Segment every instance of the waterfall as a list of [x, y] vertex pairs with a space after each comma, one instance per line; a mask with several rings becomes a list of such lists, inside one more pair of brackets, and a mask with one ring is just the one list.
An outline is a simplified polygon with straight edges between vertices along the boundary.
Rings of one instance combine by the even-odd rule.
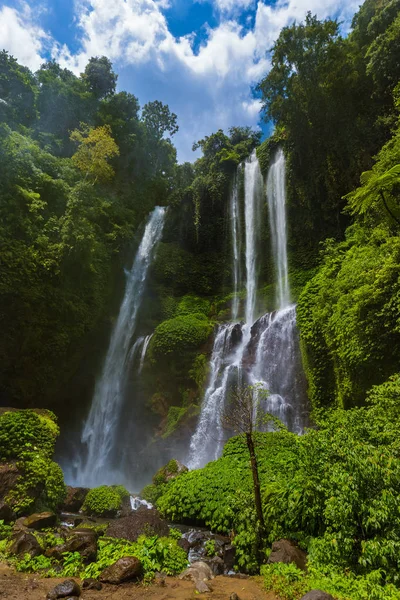
[[[223, 432], [220, 421], [230, 387], [236, 383], [251, 384], [260, 383], [269, 393], [266, 399], [260, 399], [263, 410], [279, 418], [292, 432], [301, 433], [306, 425], [308, 411], [305, 379], [302, 369], [296, 325], [296, 307], [289, 304], [290, 298], [287, 257], [285, 160], [283, 150], [279, 150], [270, 166], [267, 178], [267, 199], [273, 260], [276, 276], [278, 310], [262, 316], [255, 322], [257, 306], [257, 274], [261, 258], [259, 254], [263, 182], [255, 151], [244, 166], [244, 213], [246, 284], [245, 322], [220, 325], [216, 332], [210, 364], [210, 374], [208, 386], [205, 392], [197, 428], [191, 439], [188, 464], [190, 469], [199, 468], [220, 455], [224, 443]], [[237, 184], [235, 179], [230, 202], [234, 293], [236, 298], [239, 285], [240, 239], [239, 203]], [[234, 300], [232, 304], [232, 322], [238, 318], [238, 303]]]
[[285, 157], [282, 149], [279, 149], [274, 160], [269, 169], [267, 180], [267, 194], [269, 218], [273, 260], [276, 268], [276, 276], [278, 292], [277, 296], [278, 307], [281, 308], [288, 306], [290, 299], [288, 273], [287, 248], [286, 219], [286, 206], [285, 208], [286, 194]]
[[[218, 457], [224, 442], [220, 420], [229, 388], [233, 383], [242, 381], [242, 365], [244, 352], [250, 340], [251, 329], [254, 319], [256, 301], [258, 245], [260, 234], [263, 181], [255, 150], [244, 166], [245, 220], [245, 236], [246, 296], [245, 315], [246, 321], [243, 326], [239, 324], [221, 325], [216, 332], [210, 364], [210, 378], [204, 397], [197, 427], [190, 441], [188, 464], [189, 468], [197, 468]], [[234, 284], [239, 281], [235, 277], [235, 273], [239, 273], [240, 256], [239, 251], [240, 216], [237, 183], [235, 179], [231, 197], [231, 225], [232, 235]], [[232, 304], [232, 320], [237, 319], [238, 305]]]
[[96, 383], [94, 395], [88, 417], [84, 426], [81, 440], [87, 447], [87, 457], [84, 466], [80, 470], [79, 481], [86, 486], [93, 486], [105, 483], [115, 483], [115, 476], [111, 464], [111, 457], [118, 433], [118, 428], [123, 402], [129, 367], [133, 362], [141, 345], [143, 345], [142, 355], [143, 361], [149, 338], [138, 338], [132, 346], [132, 339], [135, 331], [137, 314], [142, 301], [148, 270], [153, 258], [157, 244], [162, 234], [166, 208], [156, 207], [150, 215], [139, 247], [131, 269], [127, 274], [126, 288], [117, 320], [112, 333], [101, 376]]
[[244, 173], [245, 181], [245, 238], [246, 286], [247, 292], [246, 299], [245, 322], [249, 326], [254, 322], [254, 316], [256, 299], [257, 281], [257, 242], [259, 238], [261, 223], [262, 181], [262, 177], [255, 150], [248, 161], [245, 164], [245, 169]]
[[232, 240], [232, 255], [233, 263], [232, 267], [233, 277], [233, 292], [234, 294], [232, 304], [232, 320], [234, 321], [238, 319], [239, 305], [239, 299], [238, 294], [241, 283], [241, 262], [240, 251], [241, 247], [240, 240], [241, 225], [238, 186], [238, 178], [235, 173], [232, 189], [230, 203], [231, 238]]
[[142, 351], [141, 354], [139, 367], [138, 371], [140, 374], [142, 370], [144, 365], [144, 361], [146, 356], [147, 351], [150, 341], [153, 336], [153, 334], [146, 336], [143, 341]]

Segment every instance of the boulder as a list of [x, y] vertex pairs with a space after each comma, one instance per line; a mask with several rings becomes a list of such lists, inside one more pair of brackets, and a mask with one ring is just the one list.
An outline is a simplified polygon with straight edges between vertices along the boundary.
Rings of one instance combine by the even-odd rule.
[[64, 544], [51, 548], [46, 551], [46, 557], [60, 559], [63, 552], [79, 552], [84, 560], [87, 562], [95, 561], [97, 557], [97, 536], [95, 532], [88, 528], [84, 528], [80, 529], [77, 529], [65, 532], [66, 538]]
[[61, 598], [69, 599], [81, 596], [81, 591], [80, 587], [77, 582], [71, 579], [62, 582], [54, 587], [46, 596], [47, 600], [57, 600]]
[[62, 506], [61, 505], [61, 510], [66, 512], [75, 513], [81, 509], [87, 495], [89, 491], [89, 488], [67, 486], [66, 491], [66, 498]]
[[130, 557], [124, 557], [118, 560], [113, 564], [102, 571], [99, 577], [100, 581], [105, 583], [118, 584], [134, 579], [138, 579], [142, 574], [143, 571], [141, 562], [135, 557], [128, 556]]
[[188, 568], [179, 575], [179, 579], [185, 580], [200, 581], [207, 581], [213, 579], [214, 575], [209, 565], [202, 561], [194, 563]]
[[133, 511], [128, 516], [118, 519], [111, 523], [106, 532], [106, 536], [123, 539], [130, 541], [136, 541], [140, 535], [144, 534], [149, 535], [157, 535], [161, 537], [169, 535], [169, 528], [167, 522], [161, 518], [159, 512], [155, 509], [148, 509], [144, 507], [140, 507], [137, 511]]
[[35, 536], [27, 531], [19, 530], [18, 529], [13, 531], [9, 552], [18, 556], [22, 556], [27, 553], [32, 557], [42, 554], [43, 550]]
[[38, 530], [53, 527], [55, 526], [57, 521], [57, 517], [55, 513], [51, 512], [44, 512], [40, 513], [35, 513], [25, 518], [22, 522], [23, 526], [29, 529], [33, 529]]
[[307, 556], [305, 552], [303, 551], [290, 540], [282, 539], [273, 543], [271, 553], [268, 559], [268, 563], [286, 563], [284, 564], [294, 563], [299, 569], [306, 570], [306, 564]]
[[306, 594], [300, 599], [303, 600], [334, 600], [333, 596], [327, 593], [320, 590], [312, 590]]

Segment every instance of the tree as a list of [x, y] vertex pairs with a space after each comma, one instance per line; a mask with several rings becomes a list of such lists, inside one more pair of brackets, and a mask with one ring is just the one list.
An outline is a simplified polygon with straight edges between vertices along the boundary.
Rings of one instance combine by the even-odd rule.
[[[254, 496], [257, 516], [260, 525], [259, 546], [259, 550], [261, 550], [266, 531], [265, 522], [262, 509], [260, 482], [259, 472], [255, 448], [255, 444], [254, 435], [261, 423], [265, 421], [265, 417], [261, 417], [259, 409], [259, 403], [261, 396], [267, 393], [260, 385], [255, 386], [236, 386], [231, 390], [228, 404], [225, 410], [221, 416], [221, 423], [224, 428], [237, 434], [244, 434], [250, 458], [253, 481]], [[274, 420], [274, 418], [268, 415], [267, 418]]]
[[15, 58], [10, 55], [4, 49], [0, 54], [0, 121], [14, 125], [19, 123], [26, 126], [31, 126], [37, 115], [35, 104], [38, 89], [34, 78], [29, 69], [18, 64]]
[[153, 101], [144, 105], [142, 113], [142, 120], [151, 136], [157, 140], [161, 140], [167, 132], [172, 136], [178, 132], [179, 128], [177, 124], [177, 115], [171, 112], [168, 106], [159, 101]]
[[95, 128], [91, 128], [85, 124], [81, 124], [81, 128], [74, 130], [71, 134], [70, 139], [79, 143], [79, 146], [76, 152], [72, 157], [74, 163], [85, 175], [94, 178], [94, 180], [109, 181], [114, 175], [114, 170], [108, 163], [109, 159], [119, 155], [119, 150], [117, 145], [111, 134], [111, 128], [107, 125], [102, 126]]
[[90, 91], [91, 91], [98, 100], [114, 94], [118, 77], [112, 69], [112, 63], [107, 57], [104, 56], [100, 57], [94, 57], [90, 58], [82, 77], [86, 82]]

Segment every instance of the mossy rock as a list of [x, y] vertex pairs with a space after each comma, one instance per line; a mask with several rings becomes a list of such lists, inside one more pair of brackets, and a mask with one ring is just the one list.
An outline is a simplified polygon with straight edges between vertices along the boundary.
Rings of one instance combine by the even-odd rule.
[[19, 410], [11, 408], [2, 408], [0, 411], [0, 460], [5, 461], [9, 459], [17, 459], [26, 457], [26, 453], [39, 451], [45, 456], [52, 459], [56, 440], [60, 432], [55, 415], [51, 411], [43, 410]]
[[212, 325], [207, 319], [204, 314], [197, 313], [178, 316], [163, 322], [156, 329], [150, 343], [150, 354], [153, 359], [160, 359], [167, 355], [178, 354], [198, 348], [207, 341], [212, 332]]
[[122, 508], [123, 501], [131, 494], [122, 486], [108, 486], [104, 485], [91, 489], [86, 496], [85, 501], [82, 507], [82, 511], [86, 514], [101, 517], [114, 517]]
[[[1, 484], [3, 497], [8, 508], [17, 516], [48, 510], [55, 511], [65, 498], [66, 489], [61, 468], [52, 460], [55, 444], [59, 431], [55, 415], [51, 412], [46, 410], [19, 410], [11, 408], [2, 408], [0, 412], [0, 459], [2, 463], [3, 483]], [[11, 467], [14, 475], [19, 475], [10, 479]]]

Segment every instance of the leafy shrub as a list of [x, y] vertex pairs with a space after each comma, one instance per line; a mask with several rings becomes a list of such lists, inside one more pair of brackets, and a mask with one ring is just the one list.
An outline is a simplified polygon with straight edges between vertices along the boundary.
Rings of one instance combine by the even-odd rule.
[[196, 296], [187, 295], [182, 297], [178, 305], [177, 310], [177, 315], [202, 314], [208, 317], [210, 310], [210, 301], [204, 298]]
[[141, 561], [145, 574], [163, 571], [169, 575], [173, 575], [179, 573], [185, 569], [187, 565], [187, 557], [185, 551], [178, 546], [176, 539], [154, 536], [150, 537], [140, 536], [136, 543], [131, 543], [124, 540], [117, 540], [113, 538], [102, 538], [99, 542], [97, 561], [87, 566], [84, 572], [84, 577], [97, 577], [103, 569], [111, 565], [119, 559], [125, 556], [135, 556]]
[[151, 340], [149, 349], [151, 357], [157, 359], [173, 354], [180, 353], [197, 348], [206, 342], [212, 331], [212, 327], [204, 315], [200, 313], [179, 316], [163, 322], [157, 327]]
[[104, 485], [99, 487], [91, 489], [86, 496], [82, 509], [86, 513], [98, 516], [114, 516], [121, 508], [123, 499], [129, 496], [129, 492], [122, 486], [108, 486]]
[[5, 524], [4, 520], [0, 520], [0, 540], [8, 540], [12, 532], [12, 525]]

